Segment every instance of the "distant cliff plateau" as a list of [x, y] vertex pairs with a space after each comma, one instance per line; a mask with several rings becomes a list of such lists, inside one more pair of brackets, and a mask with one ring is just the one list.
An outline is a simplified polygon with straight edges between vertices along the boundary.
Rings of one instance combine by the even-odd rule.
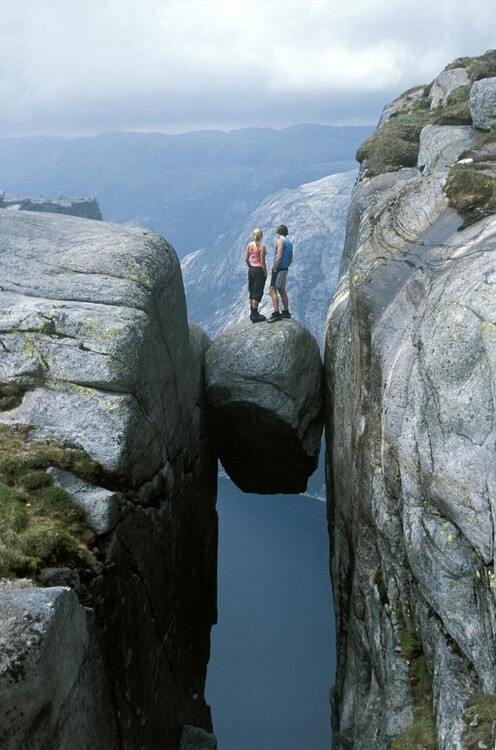
[[495, 597], [496, 457], [496, 51], [477, 58], [464, 58], [449, 65], [431, 85], [411, 89], [386, 108], [376, 131], [358, 150], [362, 170], [352, 196], [339, 282], [329, 312], [325, 344], [328, 507], [337, 631], [338, 666], [333, 697], [333, 740], [335, 749], [438, 748], [445, 750], [494, 747], [496, 732], [496, 601]]
[[279, 130], [252, 128], [229, 131], [200, 131], [177, 135], [154, 133], [109, 133], [91, 137], [67, 138], [55, 137], [3, 138], [1, 159], [2, 189], [9, 193], [29, 196], [90, 195], [98, 200], [104, 220], [150, 227], [165, 237], [173, 244], [180, 259], [190, 252], [213, 245], [220, 235], [244, 224], [247, 218], [268, 195], [285, 188], [291, 189], [326, 176], [355, 168], [355, 150], [372, 131], [371, 127], [338, 127], [302, 124]]
[[97, 220], [102, 220], [102, 215], [97, 201], [93, 198], [72, 198], [64, 196], [54, 197], [41, 197], [37, 198], [24, 196], [12, 195], [8, 195], [0, 191], [0, 208], [5, 208], [11, 210], [38, 211], [43, 212], [64, 214]]

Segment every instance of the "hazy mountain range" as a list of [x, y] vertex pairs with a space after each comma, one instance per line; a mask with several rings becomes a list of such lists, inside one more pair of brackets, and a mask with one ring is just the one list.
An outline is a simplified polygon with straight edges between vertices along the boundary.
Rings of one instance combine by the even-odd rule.
[[2, 140], [0, 156], [0, 188], [9, 194], [57, 196], [95, 197], [99, 202], [104, 220], [149, 226], [171, 241], [180, 259], [194, 250], [213, 247], [220, 235], [230, 232], [238, 234], [248, 218], [268, 196], [283, 189], [292, 189], [326, 176], [355, 168], [355, 151], [373, 129], [369, 127], [335, 127], [319, 125], [299, 125], [279, 130], [254, 128], [229, 131], [199, 131], [178, 135], [154, 133], [110, 133], [89, 137], [57, 137], [7, 138]]

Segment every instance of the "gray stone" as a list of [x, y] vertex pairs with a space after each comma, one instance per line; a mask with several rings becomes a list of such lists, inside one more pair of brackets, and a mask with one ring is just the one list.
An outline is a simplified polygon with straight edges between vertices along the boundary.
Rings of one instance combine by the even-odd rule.
[[377, 129], [383, 126], [382, 125], [400, 112], [407, 112], [412, 105], [420, 98], [424, 96], [426, 86], [418, 86], [406, 92], [389, 104], [384, 107], [377, 125]]
[[294, 321], [284, 319], [273, 324], [248, 322], [232, 327], [216, 337], [206, 355], [207, 394], [212, 419], [215, 425], [220, 460], [232, 480], [245, 492], [270, 493], [297, 493], [305, 490], [308, 477], [317, 466], [322, 428], [322, 366], [317, 342], [305, 327]]
[[[195, 326], [188, 326], [180, 267], [174, 249], [154, 232], [66, 216], [9, 209], [0, 212], [2, 243], [0, 249], [0, 382], [14, 382], [22, 388], [22, 402], [13, 402], [0, 413], [1, 423], [30, 425], [30, 439], [54, 439], [68, 446], [79, 446], [102, 464], [104, 487], [94, 487], [67, 472], [52, 468], [52, 474], [85, 510], [89, 524], [96, 530], [99, 565], [95, 572], [48, 568], [38, 571], [38, 581], [48, 587], [38, 595], [51, 603], [61, 581], [75, 587], [60, 594], [60, 615], [40, 614], [47, 623], [47, 636], [33, 642], [32, 659], [53, 659], [53, 674], [44, 681], [34, 668], [26, 672], [15, 710], [0, 719], [0, 728], [9, 750], [48, 747], [102, 748], [177, 747], [183, 724], [212, 729], [210, 711], [203, 697], [211, 627], [216, 618], [217, 520], [215, 506], [217, 462], [207, 422], [203, 361], [209, 338]], [[29, 617], [38, 618], [37, 599], [24, 601]], [[64, 667], [80, 677], [66, 681], [71, 700], [65, 701]], [[14, 661], [22, 644], [8, 631]], [[17, 597], [31, 589], [11, 589]], [[60, 699], [52, 681], [60, 679]], [[31, 737], [39, 725], [39, 742]]]
[[114, 529], [121, 517], [120, 506], [123, 498], [121, 493], [114, 492], [90, 484], [70, 472], [53, 467], [49, 467], [48, 472], [53, 478], [55, 484], [66, 490], [76, 504], [85, 512], [86, 522], [97, 534], [105, 534]]
[[182, 733], [180, 750], [216, 750], [217, 746], [216, 738], [211, 734], [198, 727], [185, 726]]
[[81, 750], [88, 747], [103, 748], [117, 747], [119, 741], [107, 676], [103, 668], [101, 646], [91, 615], [79, 602], [75, 593], [65, 588], [24, 588], [18, 589], [0, 590], [0, 746], [6, 750], [34, 750], [38, 748], [58, 748], [71, 747]]
[[78, 571], [74, 569], [64, 567], [60, 568], [43, 568], [36, 574], [36, 581], [43, 586], [58, 587], [62, 586], [71, 588], [77, 590], [80, 585], [80, 577]]
[[441, 175], [448, 172], [455, 160], [455, 155], [459, 154], [462, 147], [469, 148], [476, 140], [473, 129], [468, 126], [448, 126], [428, 125], [422, 129], [420, 136], [420, 142], [418, 160], [418, 165], [423, 171], [423, 175], [426, 176], [431, 173]]
[[329, 312], [325, 352], [326, 381], [330, 397], [326, 403], [329, 509], [333, 532], [331, 564], [336, 606], [338, 666], [333, 706], [334, 747], [385, 748], [411, 722], [416, 705], [401, 644], [405, 629], [415, 634], [432, 683], [432, 708], [439, 748], [464, 748], [463, 704], [476, 692], [496, 692], [496, 603], [494, 595], [494, 570], [496, 474], [496, 338], [496, 217], [487, 217], [459, 232], [460, 216], [448, 207], [443, 188], [448, 170], [477, 136], [471, 128], [429, 126], [422, 131], [419, 158], [423, 171], [407, 170], [358, 182], [352, 197], [340, 282]]
[[450, 94], [457, 88], [469, 84], [469, 78], [466, 68], [454, 68], [444, 71], [437, 76], [432, 85], [431, 94], [432, 99], [431, 104], [431, 110], [441, 106], [446, 106]]
[[[183, 287], [178, 260], [170, 244], [150, 231], [67, 217], [21, 212], [0, 212], [4, 242], [0, 259], [0, 273], [2, 280], [2, 311], [0, 315], [0, 337], [3, 352], [0, 367], [0, 380], [16, 382], [27, 389], [21, 406], [0, 414], [0, 422], [31, 424], [34, 438], [54, 438], [81, 446], [121, 481], [136, 487], [152, 479], [168, 460], [168, 452], [177, 453], [187, 425], [189, 405], [193, 396], [190, 377], [185, 376], [192, 364]], [[182, 379], [181, 390], [175, 384]]]
[[471, 89], [469, 103], [473, 123], [476, 128], [484, 130], [496, 129], [496, 77], [475, 81]]

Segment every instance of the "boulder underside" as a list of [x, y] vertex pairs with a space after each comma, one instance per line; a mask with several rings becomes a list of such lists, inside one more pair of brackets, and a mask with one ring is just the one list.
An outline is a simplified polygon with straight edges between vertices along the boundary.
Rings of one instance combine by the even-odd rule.
[[272, 324], [241, 324], [232, 327], [215, 338], [206, 355], [206, 376], [210, 418], [215, 431], [218, 455], [231, 480], [244, 491], [261, 494], [288, 493], [294, 494], [305, 491], [308, 478], [317, 466], [323, 423], [322, 365], [317, 343], [306, 328], [291, 319]]

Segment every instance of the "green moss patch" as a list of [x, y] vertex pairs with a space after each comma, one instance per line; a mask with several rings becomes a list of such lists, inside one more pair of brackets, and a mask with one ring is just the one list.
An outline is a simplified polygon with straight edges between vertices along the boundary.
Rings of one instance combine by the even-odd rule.
[[401, 609], [398, 613], [398, 620], [401, 630], [400, 648], [402, 656], [408, 664], [414, 707], [414, 718], [411, 726], [396, 737], [391, 746], [391, 750], [414, 750], [419, 747], [425, 750], [435, 750], [436, 746], [435, 723], [432, 708], [432, 687], [431, 678], [427, 668], [421, 640], [417, 632], [406, 627]]
[[444, 189], [450, 205], [461, 213], [465, 220], [460, 228], [463, 228], [486, 216], [496, 213], [496, 180], [487, 174], [477, 170], [471, 165], [455, 164], [449, 172]]
[[475, 750], [483, 746], [489, 747], [493, 747], [496, 740], [496, 696], [492, 696], [483, 694], [480, 694], [472, 699], [466, 706], [463, 713], [463, 718], [468, 727], [464, 739], [467, 750]]
[[19, 406], [22, 401], [23, 391], [21, 387], [13, 383], [0, 383], [0, 411], [7, 411]]
[[476, 57], [464, 57], [456, 59], [444, 69], [447, 70], [458, 68], [465, 68], [471, 82], [485, 78], [496, 76], [496, 50], [490, 50], [483, 55]]
[[366, 160], [367, 176], [375, 176], [382, 173], [396, 171], [403, 167], [416, 167], [419, 149], [420, 132], [430, 121], [430, 113], [419, 109], [408, 113], [398, 114], [390, 119], [380, 128], [373, 133], [359, 148], [356, 154], [357, 161], [361, 163]]
[[70, 497], [63, 489], [53, 486], [52, 478], [45, 470], [50, 466], [66, 469], [89, 481], [93, 481], [101, 475], [101, 468], [82, 451], [65, 447], [53, 441], [38, 442], [29, 440], [28, 428], [0, 425], [0, 575], [9, 576], [32, 575], [39, 567], [54, 566], [68, 566], [91, 570], [96, 564], [96, 560], [89, 547], [94, 542], [94, 532], [86, 525], [83, 511], [74, 504]]
[[435, 750], [437, 746], [435, 737], [434, 724], [432, 716], [422, 714], [416, 707], [414, 711], [414, 720], [411, 726], [406, 730], [396, 737], [391, 746], [391, 750], [416, 750], [421, 747], [421, 750]]
[[359, 148], [355, 157], [360, 164], [365, 163], [366, 168], [365, 175], [371, 177], [387, 172], [396, 171], [405, 167], [415, 167], [417, 163], [421, 130], [428, 124], [445, 125], [471, 125], [472, 121], [469, 104], [470, 87], [475, 80], [496, 76], [496, 51], [492, 50], [480, 57], [457, 59], [445, 69], [465, 67], [471, 83], [459, 87], [452, 92], [444, 106], [431, 110], [431, 87], [425, 87], [422, 96], [408, 101], [381, 127], [372, 134]]
[[471, 85], [465, 85], [457, 88], [449, 95], [445, 106], [440, 106], [431, 113], [430, 122], [437, 125], [472, 125], [472, 119], [469, 104], [469, 100]]

